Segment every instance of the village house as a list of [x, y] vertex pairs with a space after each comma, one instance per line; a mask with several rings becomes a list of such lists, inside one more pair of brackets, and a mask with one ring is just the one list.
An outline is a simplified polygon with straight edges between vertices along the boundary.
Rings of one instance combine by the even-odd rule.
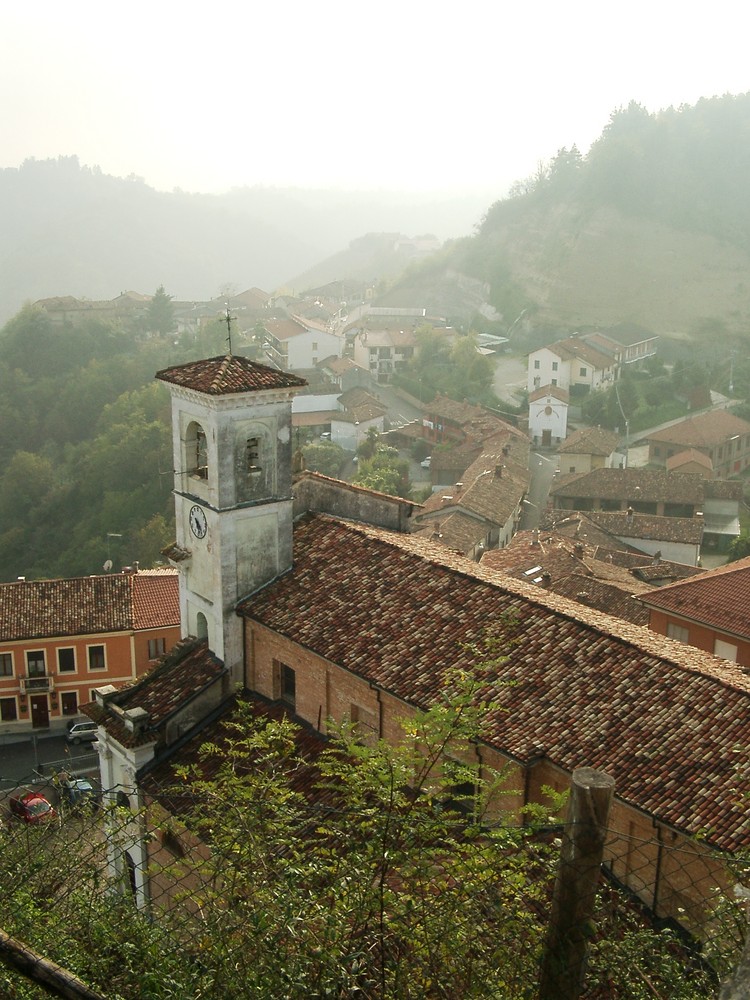
[[630, 508], [626, 511], [592, 511], [588, 513], [588, 519], [630, 547], [649, 555], [662, 557], [668, 560], [698, 567], [704, 536], [704, 517], [669, 517], [637, 513]]
[[634, 324], [620, 324], [603, 332], [599, 331], [585, 335], [586, 341], [603, 351], [612, 355], [617, 362], [619, 369], [616, 377], [619, 377], [623, 367], [630, 365], [638, 365], [647, 359], [656, 355], [659, 337], [644, 329]]
[[265, 339], [264, 350], [273, 364], [286, 371], [298, 371], [316, 367], [319, 361], [332, 355], [341, 356], [343, 352], [343, 338], [329, 331], [327, 327], [312, 320], [297, 316], [282, 319], [269, 319], [264, 321]]
[[649, 627], [654, 631], [736, 663], [750, 669], [750, 557], [705, 572], [690, 579], [677, 582], [651, 593], [637, 595], [649, 613]]
[[688, 450], [699, 452], [710, 459], [713, 479], [726, 479], [740, 473], [750, 465], [750, 424], [728, 410], [716, 409], [692, 416], [650, 434], [647, 439], [649, 463], [666, 467], [668, 461]]
[[417, 344], [415, 332], [412, 327], [398, 328], [386, 327], [381, 329], [377, 328], [368, 328], [360, 330], [353, 336], [348, 337], [353, 346], [353, 359], [357, 365], [369, 372], [373, 380], [380, 384], [389, 384], [392, 380], [393, 374], [401, 369], [414, 355]]
[[171, 569], [74, 578], [0, 584], [0, 721], [4, 735], [13, 735], [62, 725], [64, 721], [78, 715], [79, 707], [93, 699], [93, 690], [103, 684], [121, 686], [140, 676], [180, 639], [180, 624], [177, 573]]
[[573, 432], [558, 447], [558, 467], [561, 473], [585, 473], [597, 468], [611, 468], [620, 465], [617, 455], [618, 436], [613, 432], [600, 427], [586, 427]]
[[[750, 678], [734, 664], [488, 568], [427, 539], [408, 533], [414, 505], [370, 493], [360, 509], [378, 525], [356, 518], [361, 491], [305, 475], [303, 490], [316, 492], [320, 502], [342, 496], [336, 515], [304, 511], [291, 475], [291, 398], [303, 385], [296, 377], [232, 356], [173, 367], [157, 374], [172, 393], [175, 470], [188, 469], [197, 430], [208, 440], [207, 462], [198, 475], [175, 475], [176, 539], [170, 555], [179, 569], [183, 644], [151, 674], [124, 691], [99, 690], [86, 712], [97, 722], [103, 785], [126, 806], [145, 802], [148, 775], [227, 708], [237, 687], [288, 709], [309, 729], [325, 735], [329, 721], [356, 721], [362, 732], [391, 741], [402, 739], [404, 720], [442, 698], [447, 671], [472, 667], [486, 638], [493, 638], [501, 664], [481, 668], [494, 702], [474, 750], [476, 770], [507, 769], [507, 807], [520, 822], [524, 804], [542, 800], [545, 786], [564, 791], [575, 768], [585, 765], [608, 772], [615, 780], [615, 798], [605, 852], [606, 868], [656, 914], [700, 931], [708, 895], [726, 883], [711, 851], [731, 852], [750, 845], [744, 796], [750, 793], [750, 773], [736, 768], [735, 748], [749, 743]], [[149, 861], [164, 842], [134, 818], [127, 843], [110, 844], [110, 865], [129, 882], [141, 907], [150, 901]]]
[[532, 352], [528, 356], [527, 392], [531, 393], [544, 386], [558, 387], [566, 390], [572, 395], [604, 388], [618, 377], [618, 363], [614, 357], [589, 343], [585, 337], [573, 336]]
[[350, 357], [340, 357], [333, 355], [322, 360], [318, 366], [322, 374], [341, 392], [357, 387], [371, 389], [373, 385], [373, 381], [368, 371], [360, 366]]
[[670, 517], [694, 517], [703, 511], [704, 499], [703, 480], [698, 476], [675, 474], [643, 468], [598, 468], [586, 473], [563, 476], [550, 489], [551, 503], [555, 510], [604, 511], [626, 511], [631, 507], [635, 512]]

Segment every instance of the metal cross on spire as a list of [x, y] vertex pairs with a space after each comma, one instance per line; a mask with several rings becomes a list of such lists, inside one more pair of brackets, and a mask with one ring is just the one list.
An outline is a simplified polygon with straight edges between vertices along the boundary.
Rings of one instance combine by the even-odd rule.
[[224, 320], [221, 322], [226, 322], [227, 328], [228, 334], [227, 332], [228, 354], [230, 355], [232, 354], [231, 331], [231, 321], [237, 317], [231, 317], [229, 307], [227, 303], [226, 307]]

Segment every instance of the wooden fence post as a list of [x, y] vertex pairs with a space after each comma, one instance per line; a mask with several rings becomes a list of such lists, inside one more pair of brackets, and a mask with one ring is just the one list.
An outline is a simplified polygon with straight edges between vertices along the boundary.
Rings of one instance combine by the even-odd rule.
[[541, 965], [539, 1000], [578, 1000], [583, 987], [587, 948], [589, 940], [609, 815], [614, 792], [614, 779], [603, 772], [587, 767], [574, 770], [558, 871], [554, 892], [550, 924]]

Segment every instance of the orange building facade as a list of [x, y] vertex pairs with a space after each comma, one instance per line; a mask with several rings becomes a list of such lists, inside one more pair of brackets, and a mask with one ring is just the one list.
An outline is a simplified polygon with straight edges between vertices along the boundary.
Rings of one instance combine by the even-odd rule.
[[78, 714], [79, 706], [92, 700], [94, 688], [110, 685], [120, 686], [141, 675], [175, 644], [180, 637], [178, 579], [174, 570], [43, 581], [22, 581], [0, 585], [0, 734], [6, 735], [59, 727]]

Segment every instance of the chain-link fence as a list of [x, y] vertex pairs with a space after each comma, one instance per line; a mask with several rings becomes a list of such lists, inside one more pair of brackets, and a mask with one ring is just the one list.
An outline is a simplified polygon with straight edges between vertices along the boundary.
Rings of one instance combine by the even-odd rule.
[[[147, 797], [136, 798], [131, 789], [80, 788], [71, 773], [54, 772], [2, 790], [2, 927], [0, 989], [8, 997], [60, 996], [121, 998], [276, 997], [449, 997], [538, 998], [560, 879], [567, 879], [564, 844], [575, 841], [581, 821], [475, 824], [458, 809], [421, 808], [408, 816], [404, 800], [347, 802], [345, 809], [337, 794], [310, 802], [268, 783], [260, 800], [245, 800], [243, 789], [197, 788], [186, 782], [151, 788]], [[739, 959], [746, 923], [741, 861], [736, 869], [698, 844], [665, 844], [663, 838], [630, 838], [604, 827], [592, 910], [577, 931], [585, 943], [585, 965], [576, 997], [685, 998], [712, 996]], [[41, 795], [52, 807], [45, 813], [25, 814], [23, 799]], [[580, 874], [578, 849], [568, 867], [574, 884]]]

